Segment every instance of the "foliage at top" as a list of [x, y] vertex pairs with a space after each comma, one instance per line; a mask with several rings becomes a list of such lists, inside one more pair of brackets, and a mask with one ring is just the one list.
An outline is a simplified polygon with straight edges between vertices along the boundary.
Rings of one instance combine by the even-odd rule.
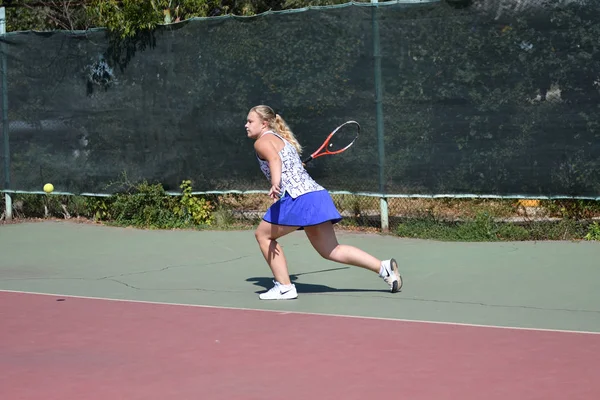
[[7, 11], [7, 31], [15, 31], [34, 30], [38, 31], [59, 30], [86, 30], [90, 28], [104, 27], [122, 38], [133, 37], [143, 30], [151, 30], [160, 24], [171, 24], [195, 17], [220, 16], [230, 14], [246, 16], [254, 15], [270, 10], [280, 10], [319, 5], [341, 4], [343, 0], [84, 0], [80, 1], [66, 0], [17, 0], [9, 3]]

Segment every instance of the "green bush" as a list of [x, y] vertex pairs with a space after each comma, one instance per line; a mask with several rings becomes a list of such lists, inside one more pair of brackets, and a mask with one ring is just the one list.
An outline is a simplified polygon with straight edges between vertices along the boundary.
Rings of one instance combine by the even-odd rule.
[[153, 185], [143, 182], [136, 187], [134, 193], [119, 194], [115, 195], [114, 201], [111, 207], [110, 212], [113, 224], [124, 226], [128, 226], [152, 228], [175, 228], [184, 226], [179, 220], [174, 210], [175, 204], [175, 199], [169, 197], [165, 192], [163, 187], [159, 184]]
[[211, 225], [213, 221], [213, 217], [212, 212], [214, 207], [212, 205], [207, 199], [193, 196], [192, 193], [191, 181], [187, 180], [180, 185], [180, 187], [183, 191], [183, 193], [178, 204], [175, 204], [174, 209], [175, 213], [187, 223], [195, 225]]
[[595, 241], [600, 241], [600, 224], [597, 222], [591, 223], [588, 229], [588, 232], [585, 237], [586, 240]]
[[112, 222], [117, 225], [161, 229], [188, 228], [212, 224], [212, 204], [204, 198], [199, 198], [192, 195], [191, 181], [184, 181], [180, 187], [184, 190], [182, 196], [172, 196], [166, 193], [162, 185], [158, 184], [151, 185], [145, 181], [135, 187], [135, 193], [117, 194], [108, 210]]

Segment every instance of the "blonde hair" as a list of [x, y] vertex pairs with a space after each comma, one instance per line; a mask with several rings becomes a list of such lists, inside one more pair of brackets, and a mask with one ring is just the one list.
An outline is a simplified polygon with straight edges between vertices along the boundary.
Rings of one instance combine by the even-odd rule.
[[293, 145], [297, 149], [298, 154], [302, 154], [302, 148], [292, 131], [289, 127], [285, 121], [280, 115], [275, 113], [271, 107], [264, 105], [259, 105], [252, 108], [249, 112], [256, 112], [257, 114], [262, 120], [267, 121], [269, 128], [271, 129], [281, 136]]

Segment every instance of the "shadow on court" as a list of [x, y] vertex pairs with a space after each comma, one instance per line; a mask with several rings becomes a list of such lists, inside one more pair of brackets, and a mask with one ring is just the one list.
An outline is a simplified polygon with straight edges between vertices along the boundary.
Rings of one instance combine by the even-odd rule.
[[[295, 285], [298, 292], [305, 294], [332, 293], [349, 293], [372, 292], [379, 292], [381, 293], [390, 292], [387, 290], [367, 289], [337, 288], [326, 285], [320, 284], [303, 283], [298, 281], [301, 276], [335, 271], [346, 270], [350, 269], [352, 267], [341, 267], [339, 268], [334, 268], [323, 270], [294, 274], [290, 274], [290, 280]], [[257, 290], [256, 293], [260, 293], [265, 290], [269, 290], [273, 285], [273, 277], [252, 277], [247, 279], [248, 282], [252, 282], [256, 286], [261, 287], [261, 290]]]

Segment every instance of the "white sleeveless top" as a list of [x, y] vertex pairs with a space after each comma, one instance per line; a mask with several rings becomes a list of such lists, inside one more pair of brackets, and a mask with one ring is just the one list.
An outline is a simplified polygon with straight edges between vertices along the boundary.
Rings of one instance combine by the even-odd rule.
[[[281, 136], [273, 131], [266, 131], [263, 135], [269, 133], [279, 137], [284, 143], [283, 149], [278, 153], [282, 162], [282, 167], [281, 190], [282, 196], [286, 192], [293, 198], [313, 191], [326, 190], [322, 186], [315, 182], [305, 169], [302, 164], [300, 157], [295, 147]], [[260, 168], [270, 183], [271, 181], [271, 175], [268, 161], [262, 160], [257, 156]]]

